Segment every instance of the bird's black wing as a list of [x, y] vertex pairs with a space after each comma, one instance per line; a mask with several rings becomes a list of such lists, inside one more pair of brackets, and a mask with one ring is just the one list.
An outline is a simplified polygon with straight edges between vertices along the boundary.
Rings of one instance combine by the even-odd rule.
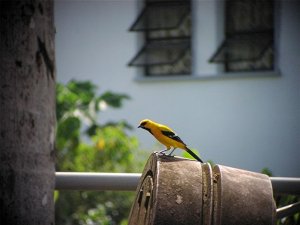
[[179, 136], [177, 136], [174, 132], [170, 131], [161, 131], [163, 135], [164, 135], [172, 139], [181, 143], [185, 145], [185, 143], [181, 140]]
[[179, 136], [177, 136], [174, 132], [170, 131], [161, 131], [163, 135], [167, 136], [168, 137], [185, 145], [185, 150], [198, 161], [202, 163], [204, 162], [192, 151], [192, 150], [187, 147], [185, 143], [181, 140]]

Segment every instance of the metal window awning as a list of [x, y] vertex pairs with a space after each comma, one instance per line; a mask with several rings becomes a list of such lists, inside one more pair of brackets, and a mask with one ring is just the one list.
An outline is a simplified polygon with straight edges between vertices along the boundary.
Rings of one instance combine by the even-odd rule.
[[185, 18], [189, 15], [190, 9], [190, 0], [175, 0], [173, 1], [148, 1], [145, 7], [140, 14], [129, 30], [132, 31], [142, 31], [153, 30], [168, 29], [172, 29], [178, 27]]
[[128, 65], [131, 66], [147, 66], [164, 65], [168, 65], [173, 64], [180, 60], [190, 48], [190, 38], [189, 37], [185, 38], [162, 39], [150, 40], [137, 54], [130, 62]]
[[261, 32], [239, 33], [230, 36], [226, 38], [218, 49], [209, 60], [209, 62], [216, 63], [227, 63], [234, 62], [253, 61], [261, 59], [266, 51], [273, 46], [273, 34], [272, 30], [267, 32]]

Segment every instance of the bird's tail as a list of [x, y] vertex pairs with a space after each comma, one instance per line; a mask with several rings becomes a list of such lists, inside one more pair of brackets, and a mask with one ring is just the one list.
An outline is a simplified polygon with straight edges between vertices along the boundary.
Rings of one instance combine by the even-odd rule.
[[187, 147], [185, 147], [185, 150], [193, 157], [198, 161], [202, 163], [204, 162], [192, 151], [192, 150]]

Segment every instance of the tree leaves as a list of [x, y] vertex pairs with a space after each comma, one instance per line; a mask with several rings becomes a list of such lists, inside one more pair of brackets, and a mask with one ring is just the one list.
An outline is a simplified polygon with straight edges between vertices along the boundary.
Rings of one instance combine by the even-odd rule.
[[124, 94], [119, 94], [113, 93], [109, 91], [108, 91], [101, 95], [101, 97], [97, 100], [101, 101], [105, 101], [109, 106], [116, 108], [118, 108], [122, 106], [122, 101], [126, 99], [130, 99], [128, 95]]
[[[61, 84], [57, 84], [56, 90], [57, 102], [57, 136], [56, 140], [57, 156], [57, 171], [86, 172], [141, 172], [145, 159], [145, 154], [138, 149], [139, 145], [136, 138], [127, 135], [126, 130], [132, 127], [125, 121], [112, 121], [100, 124], [99, 114], [108, 107], [119, 108], [123, 106], [124, 100], [130, 100], [129, 96], [125, 94], [119, 94], [109, 91], [102, 94], [97, 93], [98, 89], [95, 85], [87, 81], [77, 81], [73, 80], [65, 85]], [[60, 191], [56, 201], [56, 224], [70, 224], [74, 225], [85, 224], [124, 224], [127, 219], [134, 195], [134, 193], [118, 192], [95, 192], [79, 191], [68, 192]]]

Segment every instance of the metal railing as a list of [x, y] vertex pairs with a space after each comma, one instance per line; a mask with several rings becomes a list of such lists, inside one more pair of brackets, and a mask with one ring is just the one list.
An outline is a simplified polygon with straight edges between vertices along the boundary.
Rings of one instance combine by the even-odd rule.
[[141, 174], [139, 173], [103, 173], [81, 172], [56, 172], [56, 183], [55, 188], [58, 190], [96, 190], [103, 191], [107, 190], [122, 191], [135, 191], [139, 181]]
[[[102, 173], [80, 172], [56, 172], [55, 176], [56, 180], [55, 189], [58, 190], [93, 190], [104, 191], [108, 190], [119, 191], [136, 191], [137, 186], [142, 173]], [[273, 189], [274, 194], [285, 194], [300, 195], [300, 178], [282, 177], [270, 177]], [[300, 202], [285, 206], [277, 209], [277, 218], [282, 218], [300, 211]]]
[[[127, 191], [135, 191], [142, 173], [102, 173], [80, 172], [56, 172], [56, 184], [55, 188], [58, 190], [99, 190], [104, 191], [104, 190]], [[300, 178], [280, 177], [270, 177], [274, 193], [277, 194], [289, 194], [300, 195]]]

